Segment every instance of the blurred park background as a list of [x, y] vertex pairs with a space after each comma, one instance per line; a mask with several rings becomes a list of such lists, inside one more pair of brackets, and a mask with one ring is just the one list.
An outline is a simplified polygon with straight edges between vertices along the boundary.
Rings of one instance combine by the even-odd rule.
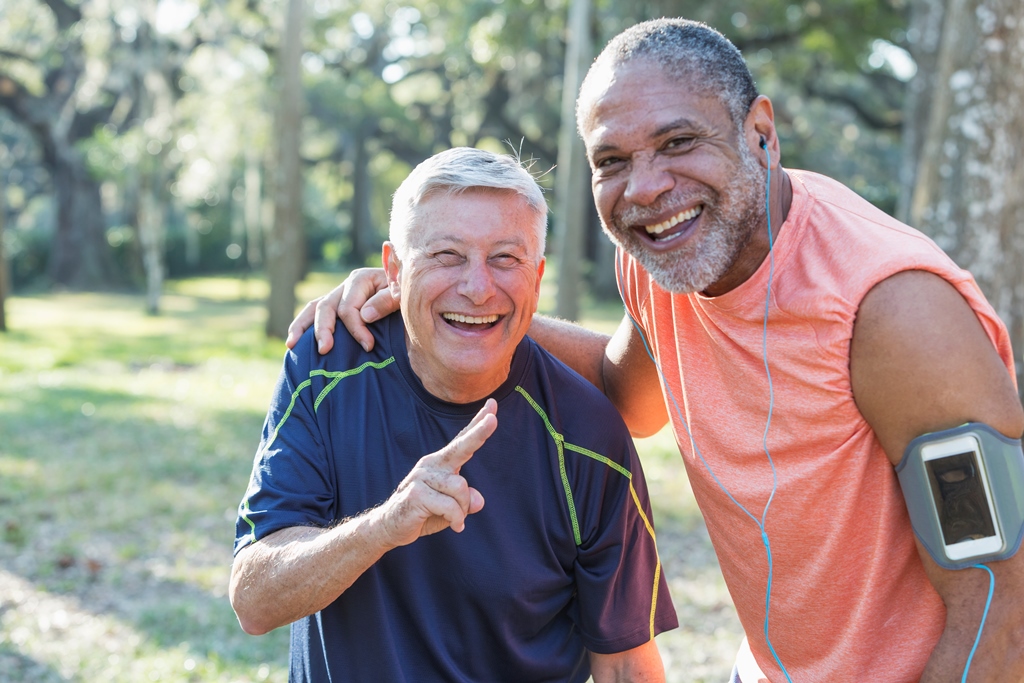
[[[1024, 333], [1024, 11], [1019, 0], [636, 0], [362, 0], [3, 0], [0, 10], [0, 681], [286, 681], [287, 632], [252, 639], [239, 630], [225, 597], [234, 519], [284, 346], [281, 340], [298, 304], [327, 291], [353, 267], [378, 263], [391, 194], [415, 163], [454, 144], [520, 153], [550, 191], [549, 263], [541, 309], [609, 331], [620, 317], [608, 242], [601, 236], [589, 192], [589, 171], [572, 121], [575, 92], [589, 62], [609, 38], [638, 20], [662, 16], [698, 18], [725, 32], [745, 54], [761, 90], [773, 99], [785, 166], [815, 170], [837, 178], [881, 208], [932, 235], [962, 266], [971, 270], [1011, 331], [1020, 377]], [[672, 682], [725, 680], [741, 633], [669, 434], [638, 443], [655, 497], [659, 542], [683, 628], [659, 637]]]

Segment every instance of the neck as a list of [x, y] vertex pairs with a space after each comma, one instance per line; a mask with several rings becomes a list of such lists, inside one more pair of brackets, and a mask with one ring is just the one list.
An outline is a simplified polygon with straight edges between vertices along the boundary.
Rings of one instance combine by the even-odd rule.
[[459, 404], [472, 403], [491, 396], [507, 379], [511, 368], [511, 359], [495, 363], [493, 368], [481, 373], [458, 373], [440, 364], [425, 358], [413, 348], [407, 335], [408, 356], [411, 368], [427, 392], [437, 398], [450, 403]]

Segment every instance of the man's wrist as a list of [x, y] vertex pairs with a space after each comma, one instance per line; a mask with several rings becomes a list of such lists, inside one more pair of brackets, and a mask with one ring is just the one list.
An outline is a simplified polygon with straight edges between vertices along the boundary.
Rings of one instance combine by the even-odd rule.
[[402, 545], [396, 538], [394, 524], [390, 514], [390, 499], [389, 499], [365, 512], [354, 520], [358, 526], [351, 530], [367, 543], [368, 547], [372, 547], [382, 555], [389, 551]]

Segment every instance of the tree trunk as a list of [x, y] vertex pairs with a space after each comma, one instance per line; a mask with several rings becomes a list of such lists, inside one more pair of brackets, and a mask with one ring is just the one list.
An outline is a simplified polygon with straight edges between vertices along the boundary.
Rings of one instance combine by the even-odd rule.
[[35, 94], [0, 70], [0, 104], [35, 138], [43, 153], [43, 163], [52, 178], [57, 209], [56, 225], [48, 267], [49, 277], [55, 285], [73, 289], [101, 289], [119, 283], [118, 276], [107, 240], [99, 184], [90, 173], [75, 143], [91, 134], [92, 125], [83, 124], [84, 121], [102, 122], [103, 110], [78, 111], [72, 101], [85, 70], [81, 32], [74, 29], [82, 17], [78, 5], [56, 0], [48, 0], [45, 4], [52, 13], [60, 34], [61, 60], [48, 64], [37, 64], [45, 72], [43, 93]]
[[372, 185], [369, 169], [370, 156], [367, 147], [367, 137], [365, 133], [368, 126], [362, 125], [353, 140], [354, 149], [353, 170], [353, 192], [351, 210], [350, 231], [351, 251], [342, 258], [353, 264], [361, 266], [366, 264], [367, 257], [380, 249], [379, 240], [373, 228], [370, 208]]
[[165, 210], [159, 194], [161, 174], [155, 170], [142, 171], [142, 183], [140, 189], [138, 217], [138, 232], [142, 249], [142, 258], [146, 281], [146, 310], [149, 315], [158, 315], [165, 272], [164, 259], [165, 237]]
[[302, 186], [300, 144], [302, 120], [301, 57], [302, 49], [301, 38], [304, 0], [288, 0], [285, 32], [282, 42], [279, 65], [280, 107], [277, 112], [275, 133], [278, 141], [278, 152], [274, 182], [275, 204], [274, 222], [267, 250], [267, 263], [270, 286], [266, 332], [268, 336], [284, 338], [295, 311], [296, 304], [295, 287], [302, 277], [305, 263], [304, 247], [305, 243], [302, 219]]
[[558, 285], [556, 297], [556, 315], [567, 320], [578, 320], [582, 293], [583, 258], [585, 242], [585, 228], [589, 214], [587, 208], [591, 203], [588, 172], [583, 144], [576, 128], [575, 113], [575, 102], [580, 83], [592, 58], [590, 31], [590, 0], [572, 0], [569, 11], [556, 178], [556, 193], [555, 237], [557, 241], [558, 267]]
[[167, 199], [163, 192], [166, 182], [165, 162], [166, 145], [160, 143], [157, 152], [149, 149], [151, 144], [160, 142], [160, 133], [169, 132], [174, 118], [173, 93], [162, 70], [169, 63], [163, 43], [153, 38], [153, 26], [155, 22], [155, 1], [142, 5], [148, 19], [141, 27], [135, 42], [137, 74], [137, 107], [147, 141], [146, 150], [137, 166], [139, 181], [137, 225], [142, 251], [142, 260], [146, 283], [146, 310], [149, 315], [158, 315], [166, 271], [165, 258]]
[[1020, 160], [1024, 152], [1024, 20], [1019, 17], [1019, 0], [916, 0], [914, 25], [926, 28], [915, 47], [919, 66], [920, 93], [927, 99], [908, 104], [921, 138], [911, 138], [905, 152], [916, 161], [916, 173], [906, 194], [905, 210], [907, 221], [931, 235], [960, 266], [970, 270], [1008, 328], [1015, 353], [1018, 387], [1024, 390], [1024, 267], [1024, 165]]
[[10, 283], [7, 259], [4, 247], [4, 235], [6, 212], [6, 206], [5, 202], [6, 194], [6, 190], [3, 183], [3, 176], [0, 174], [0, 332], [6, 332], [7, 330], [5, 307], [6, 301], [10, 288]]
[[263, 264], [262, 251], [262, 227], [260, 218], [262, 197], [262, 173], [259, 154], [250, 146], [246, 152], [245, 160], [244, 185], [244, 218], [246, 238], [246, 258], [249, 272], [257, 269]]
[[615, 246], [603, 233], [600, 226], [600, 219], [593, 201], [589, 201], [585, 229], [588, 240], [588, 248], [593, 265], [589, 277], [591, 292], [596, 299], [608, 301], [620, 299], [615, 269]]
[[[929, 120], [929, 114], [936, 92], [936, 83], [939, 78], [938, 67], [938, 57], [946, 0], [916, 0], [911, 8], [908, 29], [908, 47], [917, 65], [917, 74], [907, 85], [903, 122], [901, 133], [903, 151], [899, 174], [900, 194], [897, 200], [896, 217], [906, 223], [911, 223], [910, 204], [917, 180], [918, 168], [922, 158]], [[945, 81], [950, 76], [946, 72]]]
[[55, 232], [48, 268], [50, 279], [56, 285], [76, 290], [90, 290], [106, 288], [118, 282], [106, 235], [106, 230], [99, 183], [92, 177], [79, 153], [68, 142], [69, 149], [54, 150], [53, 163], [47, 163], [53, 179], [57, 209]]

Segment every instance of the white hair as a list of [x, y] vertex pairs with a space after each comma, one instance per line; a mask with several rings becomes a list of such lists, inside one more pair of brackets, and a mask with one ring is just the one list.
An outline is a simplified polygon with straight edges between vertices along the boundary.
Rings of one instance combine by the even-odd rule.
[[541, 188], [535, 179], [517, 157], [466, 147], [456, 147], [437, 154], [417, 165], [396, 191], [393, 198], [389, 229], [389, 240], [394, 246], [399, 258], [404, 258], [407, 251], [409, 234], [414, 226], [415, 210], [427, 198], [439, 193], [447, 195], [459, 194], [469, 189], [486, 188], [515, 193], [522, 197], [534, 214], [538, 248], [537, 259], [543, 257], [545, 246], [548, 208]]

